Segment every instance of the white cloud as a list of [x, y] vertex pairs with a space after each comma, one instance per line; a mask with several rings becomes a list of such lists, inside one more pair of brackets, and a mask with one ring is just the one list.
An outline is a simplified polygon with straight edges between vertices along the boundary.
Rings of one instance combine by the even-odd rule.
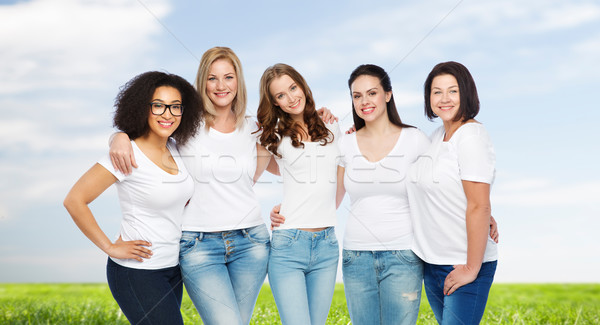
[[[0, 93], [9, 94], [44, 89], [96, 87], [102, 84], [102, 77], [114, 73], [120, 73], [123, 68], [145, 59], [143, 53], [155, 47], [150, 38], [161, 31], [160, 25], [150, 13], [137, 1], [98, 1], [56, 0], [35, 0], [0, 7], [0, 19], [3, 23], [3, 27], [0, 31], [3, 58], [0, 62], [0, 73], [3, 77], [0, 83]], [[163, 0], [149, 1], [147, 5], [158, 18], [162, 17], [168, 13], [169, 7]]]

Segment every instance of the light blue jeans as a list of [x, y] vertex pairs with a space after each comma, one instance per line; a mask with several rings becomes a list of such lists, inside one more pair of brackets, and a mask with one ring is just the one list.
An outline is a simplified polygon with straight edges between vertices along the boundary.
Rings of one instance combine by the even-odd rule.
[[310, 232], [294, 229], [277, 230], [273, 231], [271, 242], [271, 250], [268, 268], [269, 281], [282, 323], [286, 325], [322, 325], [326, 322], [333, 295], [339, 257], [339, 247], [334, 228], [331, 227], [318, 232]]
[[365, 251], [343, 250], [343, 279], [347, 304], [353, 325], [402, 324], [415, 324], [418, 316], [421, 296], [423, 275], [423, 262], [410, 250], [372, 251]]
[[223, 324], [242, 325], [249, 324], [258, 294], [265, 280], [269, 255], [269, 234], [264, 224], [250, 228], [219, 232], [192, 232], [184, 231], [180, 243], [180, 267], [186, 289], [201, 317], [204, 324], [211, 325]]
[[439, 324], [448, 325], [460, 325], [479, 324], [483, 316], [489, 293], [495, 273], [497, 265], [497, 261], [493, 261], [483, 263], [477, 277], [474, 281], [459, 288], [450, 295], [444, 295], [443, 290], [445, 280], [447, 276], [454, 268], [452, 265], [437, 265], [425, 263], [424, 270], [424, 281], [425, 289], [429, 303]]

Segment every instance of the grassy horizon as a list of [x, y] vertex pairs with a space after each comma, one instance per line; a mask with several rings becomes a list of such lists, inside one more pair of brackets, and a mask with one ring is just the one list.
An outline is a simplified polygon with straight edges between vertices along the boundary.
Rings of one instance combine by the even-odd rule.
[[[6, 284], [0, 284], [0, 324], [128, 324], [105, 283]], [[482, 324], [600, 324], [600, 284], [501, 284], [493, 284]], [[269, 286], [265, 284], [260, 293], [254, 312], [251, 324], [280, 324], [279, 317]], [[337, 284], [328, 319], [327, 324], [350, 324], [344, 293], [343, 284]], [[188, 296], [185, 292], [181, 310], [185, 324], [203, 324]], [[418, 324], [437, 324], [423, 292], [419, 316]]]

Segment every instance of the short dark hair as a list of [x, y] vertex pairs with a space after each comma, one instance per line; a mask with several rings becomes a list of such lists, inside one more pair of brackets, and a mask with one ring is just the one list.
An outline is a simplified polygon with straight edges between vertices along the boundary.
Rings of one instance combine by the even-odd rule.
[[[352, 83], [359, 77], [363, 75], [373, 76], [379, 79], [383, 89], [386, 92], [392, 92], [391, 80], [387, 72], [382, 68], [376, 65], [370, 64], [364, 64], [357, 67], [351, 74], [348, 81], [348, 85], [351, 91]], [[393, 92], [390, 99], [386, 104], [387, 114], [390, 121], [393, 124], [400, 127], [413, 127], [402, 122], [397, 110], [394, 99]], [[359, 117], [355, 110], [354, 104], [352, 101], [352, 111], [354, 124], [357, 131], [365, 126], [365, 121]]]
[[459, 109], [454, 119], [455, 122], [460, 121], [466, 121], [473, 118], [478, 114], [480, 106], [476, 86], [473, 78], [468, 69], [463, 65], [457, 62], [450, 61], [437, 64], [429, 74], [424, 84], [425, 114], [431, 121], [438, 116], [432, 110], [430, 101], [432, 82], [434, 78], [440, 75], [451, 75], [455, 77], [458, 83], [460, 98], [460, 104]]
[[115, 112], [113, 122], [114, 126], [128, 135], [131, 141], [149, 132], [148, 117], [150, 113], [150, 102], [155, 91], [158, 87], [167, 86], [177, 89], [181, 94], [184, 110], [179, 127], [174, 132], [172, 136], [180, 145], [185, 144], [196, 132], [201, 123], [203, 114], [203, 107], [199, 95], [191, 84], [181, 77], [173, 74], [155, 71], [150, 71], [136, 76], [119, 89], [120, 91], [115, 100]]

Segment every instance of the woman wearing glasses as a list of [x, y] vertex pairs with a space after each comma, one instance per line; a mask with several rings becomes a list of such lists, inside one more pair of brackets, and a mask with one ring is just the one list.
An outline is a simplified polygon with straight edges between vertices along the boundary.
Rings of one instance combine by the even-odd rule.
[[[193, 87], [181, 77], [160, 72], [147, 72], [136, 77], [127, 83], [116, 99], [114, 125], [129, 136], [133, 150], [138, 158], [138, 168], [128, 176], [113, 170], [109, 156], [103, 157], [76, 182], [64, 201], [64, 205], [81, 231], [98, 247], [108, 255], [107, 270], [108, 283], [113, 296], [131, 324], [183, 324], [180, 309], [183, 289], [178, 257], [181, 224], [184, 207], [194, 191], [193, 182], [175, 147], [175, 139], [179, 145], [186, 143], [199, 127], [202, 109], [200, 100]], [[116, 183], [122, 212], [121, 226], [117, 239], [112, 242], [98, 225], [88, 205], [110, 186]]]
[[[232, 50], [226, 47], [215, 47], [206, 51], [201, 59], [196, 78], [196, 88], [205, 108], [203, 125], [188, 143], [178, 147], [194, 181], [195, 191], [184, 213], [182, 229], [183, 233], [180, 245], [180, 260], [183, 279], [188, 293], [205, 324], [249, 324], [256, 300], [266, 276], [270, 245], [269, 233], [262, 218], [259, 203], [252, 186], [269, 164], [271, 156], [258, 142], [257, 124], [246, 115], [246, 89], [240, 60]], [[111, 146], [111, 155], [115, 167], [125, 171], [130, 171], [135, 158], [125, 134], [117, 134]]]

